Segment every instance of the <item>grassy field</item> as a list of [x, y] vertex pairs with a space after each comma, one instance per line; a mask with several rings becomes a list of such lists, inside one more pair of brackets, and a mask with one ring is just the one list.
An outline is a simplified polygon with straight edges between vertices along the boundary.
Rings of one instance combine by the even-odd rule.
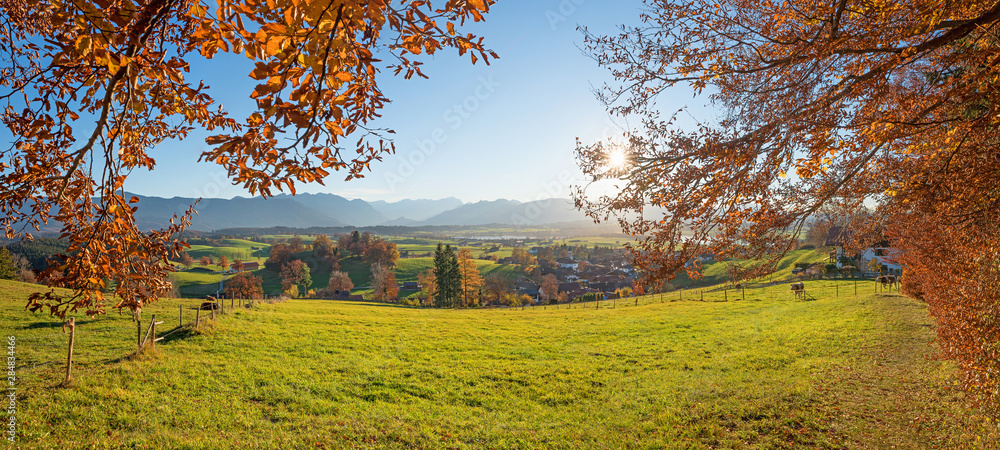
[[[73, 385], [61, 388], [66, 339], [57, 321], [22, 309], [28, 286], [0, 280], [0, 325], [17, 339], [17, 446], [24, 448], [842, 448], [998, 448], [997, 428], [966, 404], [956, 386], [953, 365], [939, 359], [925, 305], [897, 294], [874, 294], [867, 283], [854, 297], [851, 281], [808, 281], [808, 301], [793, 300], [785, 284], [747, 291], [747, 300], [722, 302], [722, 292], [706, 291], [705, 301], [672, 301], [655, 296], [597, 304], [525, 309], [459, 310], [414, 309], [389, 305], [306, 300], [236, 309], [199, 329], [181, 328], [159, 343], [156, 350], [133, 359], [136, 328], [130, 318], [113, 313], [96, 319], [79, 317]], [[191, 307], [194, 301], [163, 300], [145, 309], [142, 320], [165, 319], [161, 334], [176, 328], [179, 305]]]
[[[732, 283], [728, 276], [727, 271], [730, 264], [738, 263], [742, 261], [721, 261], [705, 264], [703, 269], [702, 278], [698, 280], [692, 280], [683, 272], [676, 280], [672, 281], [673, 286], [681, 288], [713, 286], [720, 286]], [[771, 280], [790, 279], [796, 263], [814, 263], [823, 261], [828, 256], [822, 252], [811, 250], [797, 250], [788, 253], [779, 263], [777, 270], [766, 280], [751, 280], [752, 283]]]

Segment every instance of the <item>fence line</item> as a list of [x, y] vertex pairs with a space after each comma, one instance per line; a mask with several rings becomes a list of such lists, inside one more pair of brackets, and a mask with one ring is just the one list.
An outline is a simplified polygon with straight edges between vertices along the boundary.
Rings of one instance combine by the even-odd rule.
[[[63, 326], [65, 331], [37, 336], [25, 337], [15, 337], [18, 344], [23, 343], [35, 348], [44, 348], [47, 353], [55, 347], [66, 346], [66, 359], [54, 359], [40, 362], [30, 361], [14, 367], [15, 371], [31, 370], [61, 362], [65, 363], [65, 384], [73, 380], [72, 369], [75, 345], [80, 337], [84, 337], [89, 335], [115, 333], [113, 329], [94, 331], [76, 330], [81, 324], [76, 324], [75, 317], [71, 317]], [[178, 305], [178, 326], [162, 335], [156, 330], [156, 326], [166, 322], [157, 320], [157, 315], [152, 313], [150, 323], [143, 334], [141, 321], [136, 320], [137, 333], [135, 354], [140, 354], [147, 345], [155, 350], [155, 344], [176, 333], [193, 329], [197, 330], [200, 326], [200, 313], [206, 306], [212, 310], [213, 321], [215, 318], [215, 310], [219, 308], [219, 316], [228, 314], [221, 300], [214, 302], [202, 302], [188, 309], [196, 309], [196, 320], [184, 327], [184, 315], [185, 305]], [[254, 306], [254, 301], [240, 299], [239, 306], [248, 308]], [[231, 298], [229, 311], [234, 311], [236, 300]], [[22, 353], [24, 349], [17, 352]]]

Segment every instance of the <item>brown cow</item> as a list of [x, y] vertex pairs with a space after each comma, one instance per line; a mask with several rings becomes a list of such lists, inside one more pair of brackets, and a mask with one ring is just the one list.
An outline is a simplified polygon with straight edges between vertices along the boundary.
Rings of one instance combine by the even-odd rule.
[[216, 310], [221, 309], [217, 299], [212, 296], [207, 296], [205, 301], [200, 305], [199, 309], [204, 310]]
[[887, 288], [891, 291], [894, 286], [898, 283], [898, 278], [893, 275], [883, 275], [876, 278], [876, 282], [880, 283], [883, 289]]
[[791, 284], [791, 289], [795, 296], [795, 298], [799, 298], [804, 296], [805, 291], [804, 282], [799, 282]]

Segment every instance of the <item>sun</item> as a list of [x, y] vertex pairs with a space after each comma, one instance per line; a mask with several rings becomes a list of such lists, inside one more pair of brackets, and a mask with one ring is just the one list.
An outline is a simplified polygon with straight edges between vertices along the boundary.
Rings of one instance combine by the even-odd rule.
[[611, 169], [620, 169], [624, 168], [627, 162], [627, 158], [625, 153], [620, 149], [614, 149], [608, 156], [608, 163]]

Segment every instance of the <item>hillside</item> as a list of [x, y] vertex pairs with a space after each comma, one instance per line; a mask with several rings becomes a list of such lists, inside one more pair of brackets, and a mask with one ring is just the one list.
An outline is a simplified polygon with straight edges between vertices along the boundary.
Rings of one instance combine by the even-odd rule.
[[304, 193], [293, 196], [286, 194], [278, 194], [275, 198], [297, 201], [310, 208], [327, 216], [337, 219], [337, 222], [359, 227], [380, 225], [388, 221], [389, 217], [379, 211], [366, 201], [358, 199], [351, 200], [332, 194], [308, 194]]
[[[810, 283], [812, 301], [793, 301], [783, 286], [752, 292], [747, 302], [659, 302], [657, 297], [584, 309], [437, 310], [325, 301], [295, 301], [234, 310], [198, 330], [184, 329], [159, 343], [156, 351], [133, 360], [135, 325], [128, 317], [111, 314], [91, 320], [79, 317], [73, 387], [61, 388], [66, 339], [56, 321], [24, 311], [25, 285], [0, 280], [0, 325], [17, 339], [18, 389], [18, 445], [24, 448], [332, 448], [353, 447], [376, 448], [878, 448], [890, 445], [900, 448], [997, 448], [996, 428], [970, 409], [954, 389], [954, 366], [937, 358], [925, 305], [896, 294], [836, 297], [833, 282]], [[166, 321], [162, 334], [175, 327], [179, 307], [195, 303], [167, 300], [154, 304], [143, 313]]]
[[[328, 215], [308, 207], [298, 201], [287, 198], [276, 198], [264, 199], [259, 197], [249, 198], [236, 197], [232, 199], [204, 199], [196, 205], [197, 215], [192, 217], [192, 230], [210, 230], [226, 228], [249, 227], [261, 228], [279, 226], [309, 227], [316, 226], [332, 227], [345, 226], [346, 224]], [[174, 214], [180, 216], [198, 199], [177, 197], [169, 199], [139, 196], [140, 199], [136, 213], [136, 220], [140, 227], [157, 229], [165, 227]]]

